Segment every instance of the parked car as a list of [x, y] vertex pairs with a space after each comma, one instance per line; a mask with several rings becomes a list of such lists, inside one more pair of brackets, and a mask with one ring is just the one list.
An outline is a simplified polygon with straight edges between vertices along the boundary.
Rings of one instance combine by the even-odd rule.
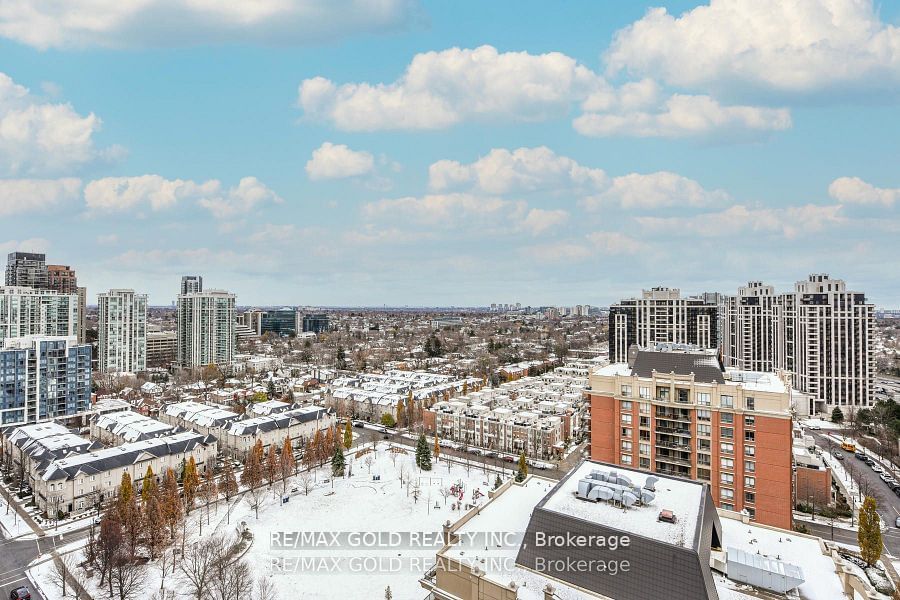
[[897, 516], [895, 522], [895, 527], [900, 528], [900, 516]]
[[353, 424], [354, 427], [356, 427], [360, 428], [364, 426], [364, 423], [361, 421], [354, 421]]
[[816, 431], [821, 430], [821, 426], [814, 424], [808, 426], [808, 429]]
[[874, 472], [880, 475], [884, 473], [884, 472], [883, 468], [876, 464], [872, 464], [871, 467]]
[[22, 587], [17, 588], [10, 592], [10, 600], [31, 600], [31, 596], [30, 592], [27, 587], [22, 586]]
[[835, 451], [833, 456], [838, 460], [844, 460], [844, 454], [839, 451]]
[[861, 460], [865, 461], [866, 457], [866, 455], [865, 453], [861, 451], [857, 451], [855, 454], [856, 458]]

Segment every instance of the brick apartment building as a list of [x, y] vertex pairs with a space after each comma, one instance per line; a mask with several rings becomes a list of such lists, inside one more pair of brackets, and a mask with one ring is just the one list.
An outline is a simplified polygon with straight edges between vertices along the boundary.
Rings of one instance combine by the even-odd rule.
[[720, 508], [747, 513], [753, 519], [764, 524], [790, 529], [792, 510], [792, 444], [791, 389], [783, 373], [765, 373], [723, 368], [713, 350], [663, 348], [655, 350], [640, 350], [626, 363], [616, 363], [598, 369], [590, 375], [591, 459], [697, 480], [709, 484], [715, 504]]

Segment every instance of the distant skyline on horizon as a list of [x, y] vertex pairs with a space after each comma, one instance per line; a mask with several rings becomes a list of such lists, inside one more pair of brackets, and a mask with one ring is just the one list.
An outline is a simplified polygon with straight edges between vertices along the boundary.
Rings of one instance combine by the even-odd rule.
[[117, 287], [138, 289], [159, 307], [176, 298], [181, 274], [203, 274], [205, 286], [234, 292], [240, 305], [299, 303], [320, 306], [489, 306], [491, 302], [607, 305], [656, 285], [730, 294], [749, 280], [762, 280], [785, 292], [811, 273], [824, 272], [846, 281], [879, 308], [900, 307], [900, 171], [900, 4], [858, 0], [789, 0], [771, 3], [739, 0], [576, 0], [565, 4], [416, 0], [308, 5], [308, 1], [171, 4], [156, 0], [107, 7], [83, 0], [13, 5], [0, 18], [0, 252], [43, 251], [51, 263], [72, 265], [94, 304], [98, 292]]

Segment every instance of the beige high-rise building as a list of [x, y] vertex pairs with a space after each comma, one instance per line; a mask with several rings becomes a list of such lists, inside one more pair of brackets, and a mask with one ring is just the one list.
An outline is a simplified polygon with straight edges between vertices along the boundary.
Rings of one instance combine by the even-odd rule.
[[177, 307], [177, 354], [176, 361], [179, 366], [188, 368], [201, 367], [212, 364], [221, 366], [232, 364], [235, 344], [235, 294], [220, 290], [209, 290], [179, 295]]

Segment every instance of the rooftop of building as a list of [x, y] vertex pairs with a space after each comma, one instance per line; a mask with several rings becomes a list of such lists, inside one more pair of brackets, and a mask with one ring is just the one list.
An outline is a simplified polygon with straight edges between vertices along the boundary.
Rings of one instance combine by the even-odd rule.
[[[569, 473], [542, 503], [544, 509], [593, 523], [599, 523], [635, 535], [639, 535], [689, 549], [697, 547], [699, 531], [699, 517], [704, 489], [703, 484], [691, 480], [676, 478], [585, 460], [581, 465]], [[638, 503], [627, 509], [605, 501], [593, 502], [576, 497], [580, 482], [598, 471], [607, 475], [618, 476], [619, 486], [625, 481], [636, 488], [643, 489], [650, 482], [654, 498], [647, 504]], [[658, 520], [661, 510], [669, 510], [676, 516], [676, 523]]]

